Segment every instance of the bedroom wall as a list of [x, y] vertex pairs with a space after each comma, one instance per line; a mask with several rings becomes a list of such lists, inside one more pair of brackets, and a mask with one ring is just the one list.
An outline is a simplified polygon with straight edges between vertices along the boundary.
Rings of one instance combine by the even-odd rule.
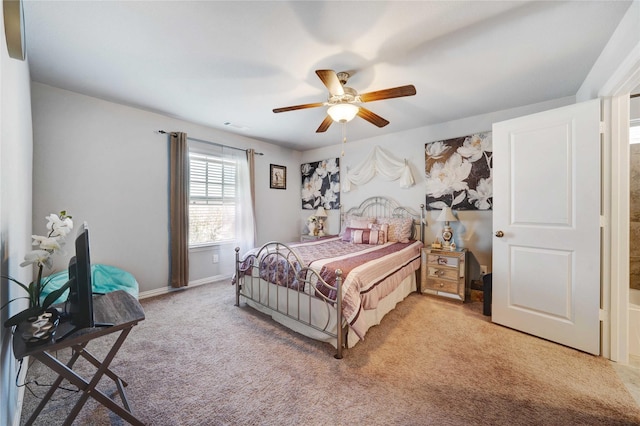
[[[28, 284], [32, 278], [32, 269], [19, 267], [27, 251], [31, 251], [32, 179], [32, 128], [30, 102], [30, 78], [27, 61], [21, 61], [8, 57], [1, 8], [0, 11], [0, 240], [1, 259], [0, 274], [8, 275]], [[21, 394], [15, 384], [18, 365], [13, 355], [11, 334], [10, 330], [0, 326], [0, 425], [18, 424], [20, 406], [19, 401]], [[0, 307], [9, 300], [23, 296], [24, 292], [15, 285], [11, 285], [3, 279], [0, 283]], [[1, 311], [0, 319], [2, 323], [10, 316], [25, 308], [27, 303], [17, 300]]]
[[[416, 184], [409, 189], [401, 189], [397, 181], [387, 181], [377, 176], [368, 183], [360, 187], [353, 186], [350, 192], [341, 194], [341, 203], [347, 209], [358, 205], [368, 197], [379, 195], [391, 197], [404, 206], [409, 206], [419, 211], [419, 206], [426, 203], [425, 182], [425, 143], [445, 139], [463, 136], [492, 129], [492, 123], [566, 105], [576, 102], [574, 96], [512, 109], [494, 112], [459, 120], [359, 141], [347, 142], [344, 146], [345, 155], [339, 160], [342, 173], [346, 167], [355, 167], [377, 145], [398, 159], [408, 159]], [[454, 239], [457, 247], [466, 247], [473, 253], [471, 273], [479, 278], [479, 265], [486, 265], [491, 272], [492, 238], [492, 211], [457, 211], [459, 221], [451, 224], [454, 231]], [[338, 144], [330, 147], [303, 152], [302, 163], [317, 161], [328, 158], [340, 157], [342, 145]], [[429, 243], [441, 235], [442, 224], [435, 220], [440, 211], [426, 211], [427, 226], [424, 240]], [[330, 233], [337, 233], [339, 229], [339, 214], [336, 209], [328, 213], [327, 226]], [[337, 140], [341, 140], [341, 126], [332, 126], [328, 131], [334, 133]], [[302, 224], [313, 211], [300, 209], [300, 220]], [[394, 125], [392, 117], [387, 117], [391, 122], [390, 126]], [[347, 135], [351, 132], [347, 123]]]
[[[167, 291], [169, 267], [168, 242], [168, 136], [157, 133], [159, 129], [170, 131], [183, 131], [192, 137], [240, 148], [253, 148], [265, 155], [256, 157], [256, 198], [258, 243], [273, 239], [288, 240], [295, 239], [299, 216], [295, 209], [280, 209], [284, 205], [296, 205], [299, 189], [289, 185], [286, 191], [269, 189], [269, 163], [285, 165], [289, 171], [299, 170], [301, 153], [249, 138], [216, 130], [181, 120], [83, 95], [34, 82], [32, 86], [34, 156], [34, 181], [33, 222], [34, 232], [42, 232], [46, 214], [64, 209], [73, 215], [76, 224], [86, 220], [90, 225], [92, 262], [114, 265], [132, 273], [138, 281], [143, 296]], [[231, 275], [233, 270], [233, 244], [196, 251], [191, 257], [190, 282], [197, 283]], [[66, 257], [57, 256], [55, 270], [63, 270], [72, 254], [72, 248]], [[292, 226], [274, 226], [272, 217], [263, 213], [279, 210], [279, 223]], [[213, 251], [219, 253], [219, 263], [213, 263]]]

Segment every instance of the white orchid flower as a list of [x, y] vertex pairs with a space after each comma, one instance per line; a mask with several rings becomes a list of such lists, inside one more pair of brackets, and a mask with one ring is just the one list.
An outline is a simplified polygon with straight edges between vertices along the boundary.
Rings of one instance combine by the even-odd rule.
[[39, 246], [43, 250], [47, 250], [51, 252], [56, 251], [61, 249], [60, 242], [57, 237], [47, 237], [32, 235], [33, 241], [32, 246]]
[[468, 183], [464, 181], [470, 174], [472, 166], [470, 162], [464, 159], [458, 154], [454, 153], [445, 163], [434, 163], [426, 180], [426, 193], [436, 198], [449, 194], [468, 189]]
[[302, 200], [305, 201], [309, 201], [313, 199], [313, 194], [314, 190], [311, 179], [307, 178], [303, 180], [302, 189]]
[[34, 250], [27, 253], [24, 258], [25, 260], [19, 265], [22, 267], [34, 264], [37, 264], [37, 266], [50, 265], [52, 262], [51, 253], [45, 250]]
[[47, 229], [51, 231], [50, 236], [64, 236], [68, 235], [73, 228], [73, 222], [71, 218], [65, 216], [63, 220], [56, 214], [53, 213], [46, 217], [48, 221], [47, 225]]
[[438, 142], [428, 143], [426, 146], [425, 151], [428, 156], [434, 159], [442, 158], [445, 153], [451, 148], [449, 145], [445, 145], [444, 141], [436, 141]]
[[484, 152], [488, 152], [492, 151], [492, 136], [485, 134], [478, 134], [466, 138], [462, 146], [458, 148], [457, 152], [463, 157], [467, 158], [471, 162], [475, 162], [483, 156]]
[[468, 192], [469, 198], [469, 202], [473, 202], [474, 205], [480, 210], [489, 210], [491, 207], [491, 203], [489, 200], [492, 196], [492, 178], [490, 177], [486, 179], [480, 179], [475, 190], [470, 189]]
[[338, 164], [337, 159], [328, 159], [330, 160], [326, 160], [326, 168], [327, 172], [331, 175], [336, 174], [339, 172], [339, 168]]
[[333, 203], [337, 201], [337, 192], [329, 191], [327, 191], [324, 196], [323, 202], [322, 203], [324, 208], [326, 209], [330, 209], [331, 203]]
[[320, 197], [321, 193], [322, 184], [323, 180], [314, 174], [313, 176], [304, 180], [302, 187], [302, 197], [303, 201], [308, 201]]
[[315, 175], [316, 173], [320, 178], [324, 178], [328, 174], [327, 165], [327, 161], [325, 160], [326, 161], [321, 161], [315, 171]]
[[303, 164], [301, 167], [301, 172], [303, 176], [307, 176], [311, 174], [313, 170], [311, 164], [307, 163], [308, 164]]

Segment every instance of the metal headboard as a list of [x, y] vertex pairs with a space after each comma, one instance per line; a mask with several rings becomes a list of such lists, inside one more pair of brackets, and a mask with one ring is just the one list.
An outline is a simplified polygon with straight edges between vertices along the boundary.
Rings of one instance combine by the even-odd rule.
[[395, 200], [386, 197], [378, 196], [365, 199], [359, 206], [351, 208], [341, 213], [340, 222], [341, 231], [346, 218], [350, 216], [371, 217], [377, 218], [382, 217], [404, 218], [411, 217], [414, 223], [412, 235], [412, 239], [418, 239], [424, 242], [424, 204], [420, 204], [420, 213], [409, 207], [400, 206]]

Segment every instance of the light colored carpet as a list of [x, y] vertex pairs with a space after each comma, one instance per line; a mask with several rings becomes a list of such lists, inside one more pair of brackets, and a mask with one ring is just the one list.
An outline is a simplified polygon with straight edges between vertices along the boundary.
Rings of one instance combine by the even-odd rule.
[[[234, 289], [227, 281], [192, 288], [141, 302], [147, 319], [134, 328], [111, 367], [129, 383], [127, 392], [135, 414], [147, 425], [363, 425], [507, 425], [530, 424], [559, 425], [621, 425], [640, 424], [640, 410], [608, 361], [493, 324], [481, 314], [481, 303], [465, 304], [413, 293], [368, 333], [365, 341], [346, 351], [344, 360], [333, 359], [334, 348], [293, 333], [247, 306], [234, 307]], [[60, 424], [79, 394], [59, 389], [36, 423], [43, 425]], [[91, 400], [80, 413], [76, 425], [118, 425], [126, 423]], [[37, 362], [30, 367], [27, 380], [50, 384], [54, 378]], [[92, 342], [87, 349], [98, 355], [105, 354], [114, 339], [107, 337]], [[23, 423], [39, 400], [26, 392]], [[116, 387], [105, 378], [99, 388], [111, 394]], [[47, 389], [31, 383], [27, 386], [41, 397]], [[83, 360], [77, 364], [93, 372]]]

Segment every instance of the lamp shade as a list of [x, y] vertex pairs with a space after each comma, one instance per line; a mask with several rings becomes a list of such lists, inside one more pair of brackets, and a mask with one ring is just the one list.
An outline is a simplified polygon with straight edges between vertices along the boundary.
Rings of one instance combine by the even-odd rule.
[[359, 110], [359, 107], [353, 104], [349, 103], [339, 103], [332, 106], [328, 108], [327, 112], [332, 119], [337, 122], [346, 122], [350, 121], [355, 117]]
[[442, 210], [436, 221], [443, 222], [453, 222], [458, 220], [453, 214], [453, 213], [450, 207], [446, 207], [442, 209]]
[[328, 216], [325, 210], [322, 206], [319, 206], [316, 211], [315, 216], [319, 218], [323, 218]]

